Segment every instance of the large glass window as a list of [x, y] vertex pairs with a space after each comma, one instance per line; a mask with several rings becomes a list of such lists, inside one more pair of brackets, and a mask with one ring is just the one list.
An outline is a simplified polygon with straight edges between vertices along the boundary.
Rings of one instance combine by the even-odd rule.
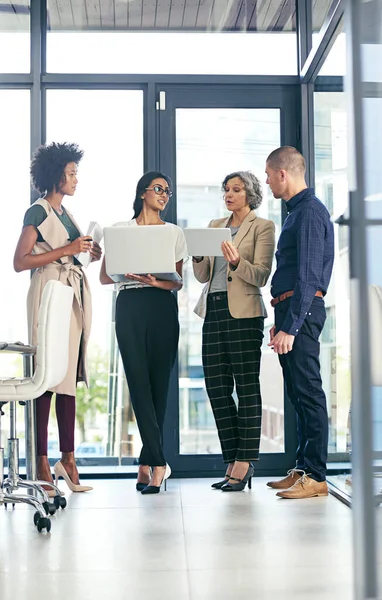
[[[30, 278], [30, 272], [16, 273], [13, 268], [13, 258], [18, 238], [21, 232], [24, 213], [28, 207], [30, 199], [29, 165], [30, 161], [30, 90], [2, 90], [0, 92], [0, 129], [1, 133], [0, 158], [2, 177], [2, 255], [1, 259], [2, 279], [2, 289], [0, 299], [0, 341], [20, 341], [28, 344], [26, 301]], [[22, 356], [2, 353], [0, 359], [0, 377], [19, 377], [23, 375]], [[25, 457], [25, 438], [23, 428], [24, 420], [19, 418], [18, 434], [20, 441], [20, 457]], [[8, 420], [5, 416], [2, 420], [3, 429], [0, 433], [3, 441], [8, 438]], [[23, 409], [17, 406], [17, 411], [22, 418]], [[7, 407], [4, 412], [8, 414]]]
[[28, 73], [30, 70], [30, 0], [25, 0], [15, 3], [5, 0], [5, 2], [0, 2], [0, 73]]
[[[281, 224], [281, 212], [280, 201], [274, 199], [265, 182], [265, 161], [269, 153], [280, 144], [280, 111], [276, 109], [176, 109], [177, 190], [177, 206], [178, 224], [184, 227], [206, 227], [211, 219], [228, 215], [222, 197], [221, 183], [225, 176], [234, 170], [252, 170], [262, 182], [264, 199], [257, 212], [260, 216], [275, 220], [278, 238]], [[220, 453], [220, 446], [210, 405], [205, 389], [201, 357], [201, 339], [202, 321], [193, 311], [203, 286], [195, 280], [190, 260], [184, 267], [184, 288], [178, 293], [181, 330], [179, 353], [180, 434], [180, 453], [185, 454], [197, 454]], [[266, 321], [261, 373], [263, 408], [263, 425], [261, 443], [261, 452], [284, 452], [284, 399], [282, 377], [277, 357], [267, 346], [269, 329], [273, 324], [273, 312], [270, 308]], [[270, 306], [269, 286], [263, 290], [266, 307]]]
[[319, 76], [345, 76], [346, 72], [346, 37], [345, 33], [341, 27], [341, 32], [339, 33], [329, 54], [327, 58], [319, 72]]
[[95, 73], [230, 74], [297, 74], [297, 68], [295, 2], [243, 2], [239, 0], [205, 0], [201, 3], [190, 0], [173, 0], [169, 2], [159, 2], [155, 0], [122, 0], [115, 4], [110, 2], [90, 3], [83, 0], [72, 4], [71, 10], [63, 11], [55, 0], [48, 1], [47, 72]]
[[[372, 366], [372, 409], [374, 444], [372, 448], [376, 451], [379, 461], [382, 457], [382, 378], [380, 374], [380, 360], [375, 357], [381, 357], [381, 353], [376, 351], [375, 346], [376, 334], [382, 321], [381, 315], [382, 309], [382, 287], [381, 252], [382, 227], [376, 224], [367, 228], [367, 249], [368, 281], [371, 286], [377, 286], [377, 293], [380, 299], [380, 305], [372, 304], [370, 313], [371, 343], [370, 347]], [[382, 97], [372, 97], [363, 99], [364, 111], [365, 143], [364, 147], [365, 161], [365, 188], [366, 200], [365, 207], [367, 217], [372, 220], [382, 220], [382, 187], [380, 179], [379, 159], [380, 155], [379, 149], [382, 138], [382, 120], [381, 116], [382, 104]], [[375, 44], [375, 58], [377, 59], [382, 47], [382, 44]], [[382, 486], [381, 467], [376, 465], [379, 476], [378, 486]], [[379, 69], [379, 78], [381, 78], [381, 69]], [[369, 288], [370, 295], [374, 291]]]
[[[346, 228], [335, 225], [335, 259], [333, 275], [326, 299], [327, 319], [321, 338], [321, 368], [324, 387], [326, 393], [330, 423], [329, 451], [332, 453], [349, 451], [349, 416], [351, 393], [350, 358], [350, 321], [348, 253], [348, 237]], [[347, 118], [345, 93], [315, 92], [314, 99], [315, 165], [316, 173], [315, 187], [317, 195], [326, 205], [333, 219], [344, 213], [348, 204]]]
[[[65, 198], [65, 203], [85, 234], [90, 220], [96, 220], [102, 227], [132, 218], [132, 208], [136, 184], [143, 172], [143, 92], [136, 90], [47, 90], [47, 141], [76, 141], [85, 152], [79, 171], [79, 185], [74, 198]], [[77, 412], [76, 451], [78, 458], [95, 459], [104, 456], [133, 457], [139, 454], [140, 443], [121, 364], [116, 346], [113, 317], [115, 296], [112, 286], [101, 286], [98, 279], [100, 263], [90, 264], [86, 271], [91, 287], [93, 303], [92, 329], [88, 355], [90, 382], [89, 389], [79, 386], [77, 396]], [[50, 432], [51, 449], [50, 456], [54, 458], [54, 450], [57, 440], [56, 424], [52, 420]]]
[[[325, 61], [318, 74], [320, 76], [344, 76], [346, 73], [346, 41], [344, 27], [344, 19], [341, 20], [335, 32], [335, 40]], [[318, 43], [321, 41], [322, 35], [319, 30], [325, 23], [333, 6], [337, 4], [337, 0], [315, 0], [312, 14], [313, 20], [313, 32], [312, 39], [313, 51], [317, 50]]]
[[21, 232], [24, 214], [30, 202], [30, 183], [29, 174], [30, 152], [30, 94], [28, 90], [0, 90], [0, 129], [1, 133], [0, 160], [2, 175], [2, 205], [3, 215], [2, 274], [3, 282], [0, 303], [1, 310], [0, 329], [0, 339], [7, 341], [21, 341], [27, 344], [26, 297], [29, 284], [30, 272], [16, 273], [13, 268], [13, 258], [18, 238]]

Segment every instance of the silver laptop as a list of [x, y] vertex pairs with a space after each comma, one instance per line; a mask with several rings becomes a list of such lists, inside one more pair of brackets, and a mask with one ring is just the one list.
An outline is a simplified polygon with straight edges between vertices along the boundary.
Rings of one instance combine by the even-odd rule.
[[224, 241], [232, 241], [231, 236], [231, 232], [229, 228], [185, 228], [184, 232], [186, 240], [188, 253], [191, 256], [223, 256], [221, 248], [221, 243]]
[[175, 241], [172, 228], [165, 225], [152, 226], [117, 226], [104, 228], [105, 260], [106, 272], [113, 281], [121, 282], [126, 280], [125, 274], [131, 273], [139, 275], [145, 275], [150, 274], [161, 280], [172, 280], [177, 281], [182, 280], [176, 271], [175, 250]]

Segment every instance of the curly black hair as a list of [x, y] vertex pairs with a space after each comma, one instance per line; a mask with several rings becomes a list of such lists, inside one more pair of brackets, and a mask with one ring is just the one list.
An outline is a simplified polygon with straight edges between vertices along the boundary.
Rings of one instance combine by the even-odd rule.
[[75, 143], [58, 143], [55, 142], [39, 146], [34, 153], [31, 163], [30, 172], [33, 186], [41, 193], [50, 193], [59, 189], [61, 183], [64, 176], [64, 171], [67, 164], [73, 162], [78, 164], [82, 158], [84, 153]]

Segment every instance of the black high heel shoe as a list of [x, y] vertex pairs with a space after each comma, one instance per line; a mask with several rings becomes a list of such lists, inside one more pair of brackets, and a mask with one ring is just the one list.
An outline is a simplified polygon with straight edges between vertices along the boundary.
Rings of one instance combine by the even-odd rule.
[[163, 482], [164, 482], [164, 488], [166, 492], [166, 481], [169, 477], [171, 474], [171, 470], [170, 466], [166, 463], [165, 473], [160, 486], [155, 486], [149, 485], [145, 486], [143, 490], [142, 489], [141, 494], [145, 495], [152, 494], [156, 494], [160, 492], [160, 489]]
[[[137, 491], [141, 491], [150, 484], [141, 482], [136, 482], [136, 489]], [[149, 471], [149, 476], [151, 479], [152, 474], [152, 470], [150, 466]]]
[[230, 476], [227, 472], [224, 479], [211, 485], [211, 488], [220, 490], [229, 480], [230, 478]]
[[221, 487], [221, 490], [225, 492], [231, 492], [240, 491], [244, 490], [247, 483], [248, 483], [248, 488], [251, 489], [251, 485], [252, 477], [254, 474], [254, 466], [250, 463], [246, 474], [241, 480], [231, 475], [230, 478], [232, 480], [237, 481], [237, 483], [227, 483]]

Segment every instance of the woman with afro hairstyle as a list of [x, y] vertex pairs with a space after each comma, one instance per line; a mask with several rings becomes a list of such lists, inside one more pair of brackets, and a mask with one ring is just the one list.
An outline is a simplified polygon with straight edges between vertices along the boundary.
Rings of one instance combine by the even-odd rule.
[[[87, 280], [79, 262], [74, 256], [81, 252], [89, 251], [93, 261], [101, 259], [101, 248], [87, 236], [83, 236], [72, 216], [62, 204], [65, 195], [74, 196], [77, 183], [77, 169], [84, 152], [75, 144], [65, 143], [52, 143], [38, 147], [31, 162], [31, 176], [33, 185], [42, 195], [25, 213], [23, 227], [14, 256], [14, 267], [17, 272], [28, 270], [33, 271], [27, 302], [29, 340], [32, 345], [37, 343], [37, 319], [43, 288], [49, 279], [58, 280], [73, 288], [74, 294], [70, 331], [69, 364], [67, 375], [62, 383], [40, 396], [36, 402], [37, 436], [37, 452], [38, 458], [37, 471], [38, 479], [52, 482], [52, 477], [47, 455], [48, 423], [52, 393], [56, 393], [56, 409], [62, 458], [54, 467], [56, 478], [63, 476], [72, 491], [83, 492], [93, 488], [80, 485], [74, 454], [75, 408], [76, 385], [78, 381], [86, 381], [85, 356], [91, 322], [91, 297]], [[54, 490], [48, 490], [49, 495], [54, 495]]]

